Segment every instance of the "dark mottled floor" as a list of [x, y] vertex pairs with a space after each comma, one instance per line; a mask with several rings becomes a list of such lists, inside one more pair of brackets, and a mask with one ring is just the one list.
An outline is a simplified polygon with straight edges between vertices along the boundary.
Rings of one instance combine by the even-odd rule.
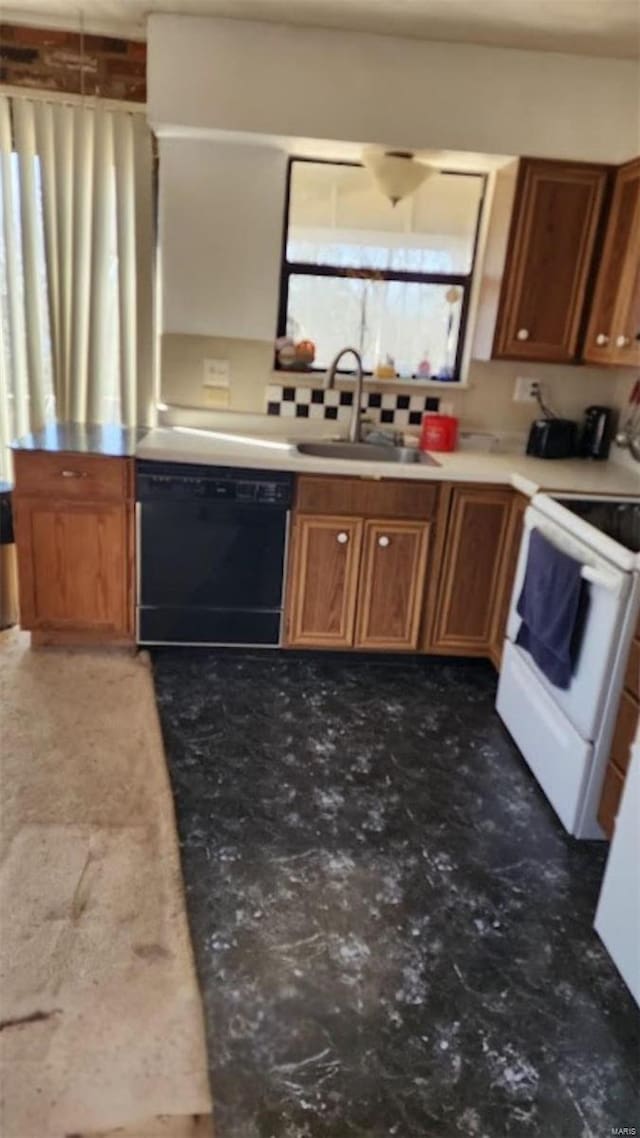
[[591, 928], [606, 847], [568, 839], [493, 713], [495, 678], [488, 664], [345, 656], [239, 655], [168, 649], [154, 654], [155, 681], [177, 807], [190, 919], [208, 1026], [217, 1138], [492, 1138], [539, 1135], [549, 1138], [606, 1138], [615, 1126], [638, 1126], [638, 1020], [636, 1008]]

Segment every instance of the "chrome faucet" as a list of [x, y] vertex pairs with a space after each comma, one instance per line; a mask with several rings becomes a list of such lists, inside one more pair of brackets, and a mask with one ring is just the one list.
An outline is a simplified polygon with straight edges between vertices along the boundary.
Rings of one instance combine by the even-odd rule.
[[351, 353], [356, 361], [356, 382], [353, 400], [349, 430], [349, 440], [353, 443], [361, 443], [361, 408], [364, 374], [362, 359], [360, 354], [355, 348], [347, 347], [338, 352], [327, 370], [324, 385], [326, 390], [334, 387], [338, 364], [345, 354]]

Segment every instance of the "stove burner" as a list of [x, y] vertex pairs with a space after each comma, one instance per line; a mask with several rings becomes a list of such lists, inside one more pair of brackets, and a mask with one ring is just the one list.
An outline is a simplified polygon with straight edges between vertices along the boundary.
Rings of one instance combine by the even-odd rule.
[[640, 501], [621, 501], [605, 499], [556, 498], [557, 502], [633, 553], [640, 553]]

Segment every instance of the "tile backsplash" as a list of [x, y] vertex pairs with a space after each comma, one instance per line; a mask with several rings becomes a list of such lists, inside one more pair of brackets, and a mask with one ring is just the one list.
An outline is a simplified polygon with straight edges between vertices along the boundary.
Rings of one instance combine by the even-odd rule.
[[[365, 412], [379, 423], [383, 412], [394, 412], [393, 419], [399, 428], [417, 429], [418, 423], [409, 423], [409, 414], [424, 413], [426, 402], [441, 397], [440, 407], [459, 417], [462, 429], [526, 433], [538, 410], [535, 404], [514, 402], [514, 388], [517, 376], [535, 378], [542, 383], [545, 399], [558, 415], [580, 421], [587, 406], [594, 404], [623, 408], [637, 374], [633, 369], [621, 370], [569, 365], [536, 365], [505, 361], [471, 361], [467, 388], [450, 382], [440, 388], [416, 389], [410, 382], [366, 383]], [[196, 410], [212, 410], [203, 374], [204, 360], [218, 358], [229, 360], [231, 375], [229, 411], [264, 416], [269, 402], [278, 406], [270, 411], [276, 421], [297, 417], [299, 424], [325, 419], [324, 409], [334, 408], [327, 420], [336, 419], [346, 427], [350, 408], [348, 403], [341, 404], [335, 391], [323, 394], [322, 376], [273, 373], [273, 342], [166, 333], [162, 335], [161, 362], [161, 399], [168, 404]], [[339, 389], [347, 386], [339, 379]], [[303, 388], [314, 395], [301, 393]], [[285, 401], [284, 388], [289, 389]]]
[[[345, 423], [350, 420], [355, 392], [306, 385], [296, 386], [292, 384], [269, 384], [266, 388], [266, 410], [268, 415], [300, 419], [313, 419]], [[369, 391], [362, 394], [361, 409], [366, 417], [377, 424], [400, 428], [412, 426], [419, 427], [424, 413], [439, 410], [440, 400], [437, 396], [374, 392]]]

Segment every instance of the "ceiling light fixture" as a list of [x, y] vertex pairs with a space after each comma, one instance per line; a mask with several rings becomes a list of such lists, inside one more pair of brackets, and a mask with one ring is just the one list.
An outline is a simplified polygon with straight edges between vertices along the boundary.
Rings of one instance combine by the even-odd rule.
[[428, 166], [416, 160], [414, 154], [409, 151], [383, 151], [376, 149], [369, 149], [364, 151], [362, 159], [364, 166], [371, 174], [376, 184], [381, 191], [391, 202], [394, 207], [402, 200], [415, 192], [434, 171]]

